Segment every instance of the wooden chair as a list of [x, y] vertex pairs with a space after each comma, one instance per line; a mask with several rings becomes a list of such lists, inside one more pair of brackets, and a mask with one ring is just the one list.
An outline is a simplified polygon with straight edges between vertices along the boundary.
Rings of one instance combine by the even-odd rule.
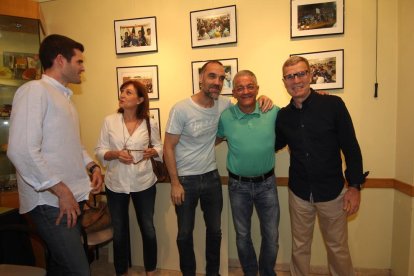
[[103, 191], [98, 194], [93, 195], [84, 208], [85, 212], [89, 212], [87, 210], [98, 213], [103, 212], [104, 213], [100, 214], [99, 222], [93, 222], [100, 224], [94, 226], [81, 228], [83, 242], [85, 251], [88, 257], [90, 264], [95, 258], [99, 260], [99, 248], [107, 244], [112, 241], [113, 237], [113, 231], [112, 226], [109, 219], [109, 214], [108, 210], [102, 210], [102, 206], [106, 206], [106, 195], [104, 191]]

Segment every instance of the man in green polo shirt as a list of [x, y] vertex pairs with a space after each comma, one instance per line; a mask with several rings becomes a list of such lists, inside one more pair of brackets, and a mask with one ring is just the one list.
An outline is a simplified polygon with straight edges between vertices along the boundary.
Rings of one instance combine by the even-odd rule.
[[[278, 244], [279, 205], [274, 173], [275, 157], [274, 149], [275, 143], [275, 120], [280, 108], [276, 107], [266, 113], [261, 112], [256, 101], [259, 88], [256, 77], [252, 71], [244, 70], [236, 74], [233, 81], [233, 95], [237, 100], [237, 104], [227, 109], [221, 114], [217, 135], [217, 142], [227, 139], [228, 144], [227, 167], [229, 175], [228, 187], [233, 219], [236, 235], [236, 241], [239, 259], [245, 275], [249, 276], [258, 275], [275, 275], [274, 268], [277, 256]], [[262, 239], [259, 260], [257, 259], [251, 238], [251, 218], [254, 206], [259, 217]]]

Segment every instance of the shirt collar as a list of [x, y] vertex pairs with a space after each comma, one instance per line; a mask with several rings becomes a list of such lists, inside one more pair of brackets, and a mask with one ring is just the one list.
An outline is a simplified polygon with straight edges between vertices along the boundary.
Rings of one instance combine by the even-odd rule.
[[258, 102], [256, 102], [255, 110], [251, 113], [247, 114], [241, 111], [237, 103], [235, 106], [235, 115], [237, 119], [242, 119], [243, 117], [252, 116], [250, 115], [258, 116], [260, 115], [260, 111], [259, 109]]
[[42, 76], [42, 81], [44, 81], [48, 83], [64, 94], [66, 97], [70, 99], [70, 98], [73, 94], [72, 90], [64, 86], [59, 82], [55, 79], [44, 74]]
[[[302, 108], [306, 108], [312, 101], [313, 98], [315, 97], [316, 93], [311, 87], [310, 90], [311, 91], [309, 95], [302, 104]], [[293, 109], [297, 109], [294, 103], [293, 98], [290, 101], [290, 102], [289, 106]]]

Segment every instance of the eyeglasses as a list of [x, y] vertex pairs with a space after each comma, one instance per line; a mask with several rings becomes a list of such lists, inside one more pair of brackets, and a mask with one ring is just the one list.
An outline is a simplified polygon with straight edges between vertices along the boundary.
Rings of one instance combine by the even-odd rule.
[[300, 79], [304, 78], [309, 72], [308, 70], [304, 70], [306, 71], [302, 71], [292, 74], [285, 75], [283, 76], [284, 80], [289, 81], [291, 81], [295, 79], [295, 77], [298, 77]]
[[144, 161], [143, 154], [141, 153], [145, 151], [144, 150], [132, 149], [126, 149], [126, 150], [128, 153], [133, 159], [133, 164], [135, 165], [143, 161]]
[[246, 85], [248, 86], [243, 87], [245, 86], [239, 86], [235, 88], [235, 91], [238, 93], [242, 93], [246, 88], [248, 92], [251, 92], [255, 90], [256, 88], [256, 86], [254, 85]]

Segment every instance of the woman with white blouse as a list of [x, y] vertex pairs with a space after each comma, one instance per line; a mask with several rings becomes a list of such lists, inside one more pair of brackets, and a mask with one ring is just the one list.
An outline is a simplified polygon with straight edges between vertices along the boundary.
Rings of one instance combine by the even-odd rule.
[[[129, 220], [128, 209], [130, 197], [133, 202], [142, 237], [144, 262], [146, 275], [154, 275], [157, 263], [157, 245], [156, 234], [153, 222], [157, 178], [153, 172], [150, 157], [162, 158], [162, 147], [158, 125], [156, 121], [149, 118], [149, 101], [146, 87], [138, 81], [130, 80], [122, 84], [120, 89], [119, 106], [117, 113], [107, 116], [104, 121], [98, 143], [95, 152], [97, 157], [106, 168], [105, 181], [106, 191], [114, 232], [113, 242], [114, 254], [114, 264], [117, 275], [127, 275], [128, 267], [129, 242], [128, 235]], [[146, 120], [150, 120], [151, 136], [149, 138]], [[152, 148], [147, 148], [151, 139]]]

